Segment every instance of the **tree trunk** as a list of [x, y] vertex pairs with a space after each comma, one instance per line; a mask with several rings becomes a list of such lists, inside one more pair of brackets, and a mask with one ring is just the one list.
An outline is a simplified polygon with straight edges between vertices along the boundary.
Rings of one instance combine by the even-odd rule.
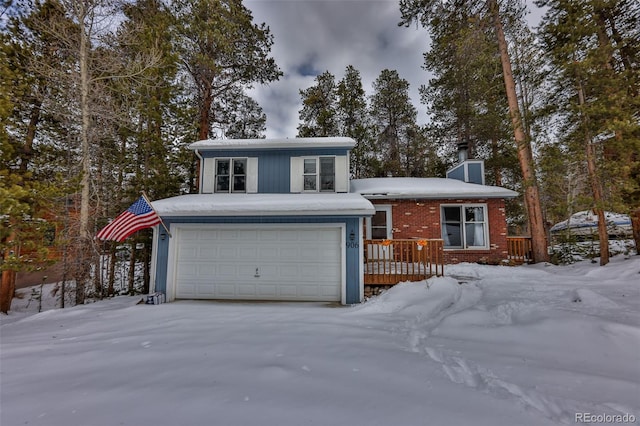
[[1, 279], [0, 288], [0, 312], [7, 315], [10, 310], [11, 304], [15, 291], [16, 272], [12, 270], [3, 270]]
[[199, 127], [199, 140], [205, 140], [209, 138], [210, 118], [210, 114], [211, 108], [213, 101], [213, 96], [211, 87], [207, 87], [203, 96], [203, 100], [202, 104], [200, 108]]
[[636, 252], [637, 255], [640, 255], [640, 207], [633, 212], [631, 214], [633, 237], [635, 242]]
[[[0, 313], [8, 314], [15, 291], [15, 286], [16, 272], [5, 265], [6, 269], [3, 269], [1, 274], [0, 289]], [[0, 265], [6, 263], [14, 255], [13, 251], [8, 248], [4, 252]], [[14, 235], [11, 234], [1, 242], [5, 243], [10, 243], [13, 241]]]
[[81, 182], [79, 236], [79, 241], [81, 258], [78, 265], [79, 270], [76, 279], [82, 282], [76, 282], [76, 304], [83, 304], [85, 296], [85, 286], [88, 282], [90, 275], [89, 271], [91, 263], [90, 248], [92, 244], [92, 239], [89, 228], [89, 217], [91, 174], [90, 129], [90, 107], [89, 103], [90, 91], [89, 58], [90, 44], [89, 35], [84, 27], [85, 21], [88, 14], [87, 6], [82, 2], [78, 2], [78, 18], [83, 26], [80, 30], [79, 63], [80, 75], [80, 102], [81, 120], [80, 133], [81, 155]]
[[24, 173], [27, 171], [30, 162], [33, 155], [33, 143], [35, 139], [37, 126], [40, 120], [42, 100], [37, 96], [32, 107], [25, 137], [25, 141], [21, 158], [20, 171]]
[[129, 261], [128, 282], [128, 294], [133, 296], [135, 289], [134, 285], [135, 281], [135, 277], [136, 255], [136, 244], [134, 239], [131, 243], [131, 252]]
[[[600, 258], [600, 265], [603, 266], [609, 263], [609, 247], [608, 234], [605, 213], [603, 206], [604, 199], [602, 186], [597, 171], [596, 155], [589, 129], [589, 120], [587, 114], [581, 113], [582, 124], [585, 130], [585, 151], [588, 174], [594, 201], [594, 206], [593, 210], [596, 214], [598, 218], [598, 227]], [[580, 108], [583, 109], [586, 103], [583, 84], [578, 80], [578, 97]]]
[[110, 297], [114, 295], [115, 293], [114, 287], [115, 281], [116, 257], [116, 245], [112, 243], [109, 254], [108, 277], [107, 296]]
[[[494, 170], [494, 184], [497, 186], [502, 186], [502, 171], [500, 166], [496, 163], [493, 168]], [[491, 138], [491, 143], [492, 157], [494, 160], [498, 158], [499, 154], [498, 140], [494, 137]]]
[[510, 115], [513, 127], [518, 157], [523, 177], [524, 195], [525, 204], [528, 214], [532, 248], [533, 262], [549, 261], [549, 258], [546, 235], [533, 159], [530, 143], [525, 133], [519, 107], [517, 93], [509, 56], [508, 49], [496, 0], [488, 0], [488, 6], [493, 18], [497, 37]]
[[594, 211], [598, 218], [598, 228], [600, 255], [600, 265], [603, 266], [609, 263], [609, 243], [606, 219], [604, 209], [602, 208], [603, 200], [602, 188], [597, 173], [594, 150], [591, 141], [587, 141], [587, 167], [595, 205]]

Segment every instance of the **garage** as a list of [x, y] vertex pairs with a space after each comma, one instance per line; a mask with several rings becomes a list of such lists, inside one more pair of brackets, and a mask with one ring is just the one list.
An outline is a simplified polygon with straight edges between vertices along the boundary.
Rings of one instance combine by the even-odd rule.
[[249, 300], [312, 301], [327, 301], [340, 302], [343, 297], [344, 280], [343, 224], [264, 224], [258, 225], [220, 224], [183, 224], [172, 228], [173, 237], [170, 249], [173, 253], [174, 262], [169, 264], [168, 276], [173, 278], [173, 286], [169, 281], [167, 290], [173, 289], [175, 299], [226, 299]]

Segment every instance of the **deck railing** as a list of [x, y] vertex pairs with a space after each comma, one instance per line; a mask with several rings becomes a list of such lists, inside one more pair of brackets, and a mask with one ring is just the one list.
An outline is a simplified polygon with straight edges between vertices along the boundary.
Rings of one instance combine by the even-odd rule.
[[512, 261], [518, 263], [528, 263], [533, 261], [531, 241], [531, 237], [521, 236], [507, 237], [508, 258]]
[[440, 276], [444, 275], [443, 239], [393, 240], [364, 240], [364, 247], [365, 264], [364, 281], [366, 285], [392, 285], [404, 281], [419, 281], [434, 276]]

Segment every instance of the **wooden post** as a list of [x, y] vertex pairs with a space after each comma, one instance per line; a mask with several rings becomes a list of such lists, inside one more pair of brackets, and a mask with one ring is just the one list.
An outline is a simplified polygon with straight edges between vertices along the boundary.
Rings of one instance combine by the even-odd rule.
[[[15, 291], [16, 273], [13, 269], [8, 269], [12, 266], [10, 264], [9, 267], [5, 269], [3, 267], [0, 285], [0, 313], [8, 314]], [[6, 264], [13, 254], [11, 250], [7, 249], [4, 253], [2, 262]], [[13, 239], [13, 233], [4, 242], [10, 243]]]
[[633, 212], [631, 214], [633, 237], [635, 242], [636, 250], [636, 254], [640, 256], [640, 207]]

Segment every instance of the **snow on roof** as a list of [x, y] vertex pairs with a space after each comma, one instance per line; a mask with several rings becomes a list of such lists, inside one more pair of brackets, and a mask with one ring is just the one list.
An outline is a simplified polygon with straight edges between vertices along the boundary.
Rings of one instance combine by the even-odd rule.
[[292, 215], [350, 215], [365, 216], [375, 214], [375, 209], [370, 202], [358, 194], [332, 193], [316, 193], [314, 194], [193, 194], [174, 197], [151, 202], [154, 208], [160, 216], [269, 216]]
[[[571, 228], [584, 228], [597, 227], [598, 223], [598, 216], [591, 210], [576, 212], [567, 220], [557, 223], [551, 227], [550, 231], [555, 232], [565, 230]], [[605, 212], [605, 217], [608, 227], [623, 226], [631, 226], [631, 219], [628, 215], [611, 212]]]
[[357, 179], [351, 181], [351, 192], [360, 194], [368, 198], [419, 198], [436, 199], [459, 198], [512, 198], [518, 196], [517, 192], [501, 187], [466, 183], [455, 179], [443, 178], [426, 178], [393, 177], [389, 178], [379, 178]]
[[291, 138], [255, 139], [213, 139], [203, 140], [190, 144], [189, 148], [193, 150], [251, 149], [259, 148], [264, 149], [309, 148], [353, 148], [356, 142], [352, 138], [344, 137], [314, 137], [312, 138]]

